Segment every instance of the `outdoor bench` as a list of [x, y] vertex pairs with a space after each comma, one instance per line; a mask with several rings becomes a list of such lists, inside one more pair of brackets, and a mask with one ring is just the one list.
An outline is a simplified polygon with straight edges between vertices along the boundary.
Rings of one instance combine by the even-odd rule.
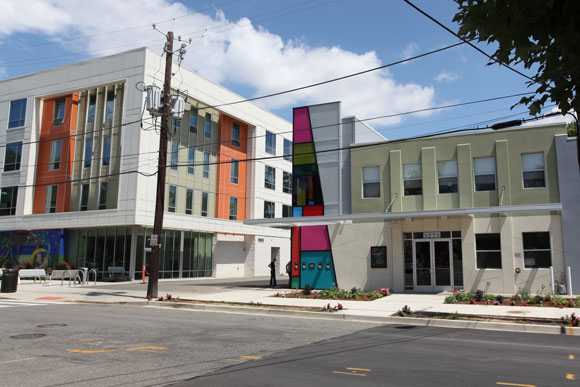
[[33, 278], [35, 284], [37, 278], [38, 279], [44, 279], [46, 282], [47, 276], [46, 271], [43, 269], [20, 269], [18, 273], [19, 275], [19, 279]]
[[115, 281], [119, 280], [124, 281], [127, 276], [125, 272], [125, 268], [121, 266], [109, 266], [107, 272], [106, 280]]

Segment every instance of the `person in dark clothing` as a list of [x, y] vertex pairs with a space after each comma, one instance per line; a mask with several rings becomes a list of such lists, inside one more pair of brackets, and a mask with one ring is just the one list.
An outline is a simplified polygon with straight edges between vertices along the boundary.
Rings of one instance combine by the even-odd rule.
[[271, 262], [268, 266], [270, 269], [270, 287], [276, 287], [276, 267], [275, 262], [276, 264], [276, 260], [274, 257]]
[[292, 280], [291, 265], [291, 261], [289, 261], [286, 266], [286, 272], [289, 278], [288, 288], [292, 288]]

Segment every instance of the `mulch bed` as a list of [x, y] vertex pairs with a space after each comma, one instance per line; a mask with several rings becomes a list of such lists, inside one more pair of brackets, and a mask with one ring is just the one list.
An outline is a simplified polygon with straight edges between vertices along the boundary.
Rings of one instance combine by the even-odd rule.
[[458, 301], [453, 304], [462, 304], [466, 305], [470, 304], [477, 305], [505, 306], [513, 306], [536, 307], [544, 307], [562, 308], [560, 309], [567, 308], [579, 308], [573, 302], [569, 302], [564, 304], [558, 304], [551, 302], [544, 302], [541, 304], [534, 304], [528, 303], [524, 301], [517, 301], [513, 303], [510, 301], [505, 301], [499, 304], [495, 304], [495, 301], [485, 302], [487, 301], [476, 301], [472, 302], [468, 301]]
[[423, 312], [412, 312], [403, 316], [399, 316], [399, 314], [395, 313], [391, 316], [438, 319], [457, 320], [482, 321], [487, 322], [495, 322], [525, 324], [548, 325], [554, 325], [558, 326], [569, 325], [569, 323], [561, 319], [543, 318], [530, 317], [512, 316], [470, 315], [464, 315], [453, 313]]
[[320, 307], [309, 307], [293, 306], [273, 305], [257, 303], [228, 302], [218, 301], [209, 301], [191, 300], [187, 300], [176, 298], [172, 298], [171, 300], [159, 301], [162, 302], [174, 302], [188, 304], [198, 304], [213, 305], [234, 306], [250, 308], [263, 308], [283, 310], [307, 311], [318, 312], [322, 311]]

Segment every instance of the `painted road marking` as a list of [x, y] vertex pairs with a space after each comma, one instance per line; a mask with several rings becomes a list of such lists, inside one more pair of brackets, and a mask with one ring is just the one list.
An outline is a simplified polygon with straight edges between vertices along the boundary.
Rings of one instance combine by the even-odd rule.
[[90, 354], [108, 352], [117, 352], [117, 350], [93, 350], [89, 351], [85, 350], [76, 350], [68, 349], [66, 350], [70, 353], [75, 353]]
[[337, 371], [333, 371], [333, 373], [338, 374], [350, 375], [357, 376], [367, 376], [367, 375], [363, 373], [359, 373], [359, 371], [363, 371], [368, 372], [372, 371], [371, 369], [367, 369], [357, 368], [347, 367], [346, 369], [350, 371], [351, 372]]
[[576, 374], [567, 374], [566, 377], [566, 379], [571, 380], [576, 380], [575, 375]]
[[31, 360], [36, 359], [36, 357], [30, 357], [32, 358], [27, 358], [12, 360], [0, 362], [2, 364], [12, 363], [17, 362]]
[[569, 355], [569, 359], [572, 360], [574, 360], [574, 355]]
[[335, 371], [332, 372], [335, 374], [341, 374], [357, 376], [368, 376], [365, 374], [351, 373], [347, 372]]
[[165, 347], [147, 346], [146, 347], [142, 347], [128, 348], [125, 350], [130, 351], [136, 351], [151, 352], [155, 352], [159, 350], [166, 350], [169, 348]]
[[373, 370], [369, 369], [366, 369], [356, 368], [347, 368], [347, 370], [356, 371], [365, 371], [369, 372]]
[[240, 358], [247, 359], [252, 359], [257, 360], [255, 359], [260, 359], [263, 357], [255, 356], [240, 356]]
[[496, 384], [501, 385], [513, 386], [526, 387], [536, 387], [535, 385], [523, 384], [514, 383], [502, 382], [496, 382]]

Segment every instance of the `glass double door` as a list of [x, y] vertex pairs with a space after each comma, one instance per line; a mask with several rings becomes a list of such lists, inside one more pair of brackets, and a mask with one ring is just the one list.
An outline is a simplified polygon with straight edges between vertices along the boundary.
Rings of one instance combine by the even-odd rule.
[[414, 240], [413, 257], [414, 255], [414, 289], [418, 291], [434, 292], [439, 291], [453, 290], [453, 268], [451, 239], [435, 239], [433, 240]]

